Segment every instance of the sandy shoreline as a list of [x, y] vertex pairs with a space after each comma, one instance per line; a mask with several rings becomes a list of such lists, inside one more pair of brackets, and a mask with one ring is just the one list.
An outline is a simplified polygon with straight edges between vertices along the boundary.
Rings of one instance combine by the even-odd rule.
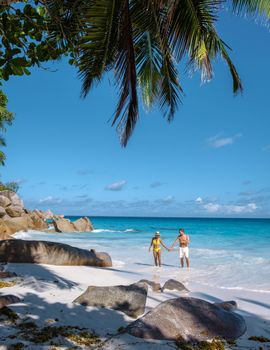
[[[40, 328], [49, 325], [67, 325], [83, 327], [95, 332], [103, 338], [116, 334], [118, 329], [125, 326], [133, 320], [122, 313], [111, 310], [93, 308], [72, 304], [73, 300], [77, 297], [90, 285], [102, 286], [107, 285], [130, 284], [143, 278], [147, 278], [162, 283], [166, 281], [166, 267], [159, 269], [154, 267], [140, 268], [135, 271], [124, 267], [106, 268], [106, 269], [82, 266], [63, 266], [20, 264], [9, 264], [6, 269], [12, 272], [16, 272], [18, 276], [18, 284], [12, 287], [0, 289], [2, 294], [14, 294], [22, 298], [23, 302], [10, 306], [24, 320], [33, 320]], [[231, 289], [220, 289], [189, 282], [187, 286], [191, 293], [170, 292], [166, 293], [156, 293], [149, 289], [146, 307], [146, 312], [162, 301], [182, 295], [187, 295], [207, 300], [211, 302], [230, 300], [235, 300], [238, 305], [238, 312], [245, 317], [248, 329], [245, 335], [238, 340], [237, 349], [270, 349], [270, 343], [258, 343], [247, 339], [251, 336], [264, 336], [270, 339], [270, 293], [260, 293]], [[127, 335], [114, 336], [104, 345], [103, 349], [115, 349], [119, 344], [119, 349], [170, 349], [175, 348], [173, 342], [160, 341], [146, 342], [140, 339]], [[6, 337], [15, 332], [13, 328], [0, 325], [0, 350], [7, 349], [9, 344], [19, 342]], [[183, 283], [185, 279], [180, 268], [176, 273], [176, 278]], [[27, 345], [29, 349], [43, 349], [52, 347], [32, 346]]]

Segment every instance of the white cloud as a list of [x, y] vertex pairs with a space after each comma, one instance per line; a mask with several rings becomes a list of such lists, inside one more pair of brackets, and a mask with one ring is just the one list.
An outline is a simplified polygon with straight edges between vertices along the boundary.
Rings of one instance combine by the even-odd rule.
[[127, 183], [127, 181], [123, 180], [121, 181], [115, 182], [106, 186], [105, 189], [105, 190], [114, 191], [121, 191]]
[[256, 204], [254, 203], [249, 203], [245, 205], [228, 205], [224, 206], [225, 210], [227, 210], [228, 213], [251, 213], [257, 210], [258, 208]]
[[200, 203], [204, 202], [203, 201], [203, 200], [201, 197], [197, 197], [195, 201], [195, 202]]
[[40, 204], [53, 205], [61, 203], [63, 201], [59, 198], [57, 198], [50, 196], [46, 196], [48, 197], [41, 198], [39, 201]]
[[258, 209], [258, 207], [254, 202], [243, 205], [224, 205], [216, 203], [208, 203], [203, 205], [203, 207], [206, 211], [210, 213], [214, 213], [218, 212], [228, 214], [235, 214], [248, 213], [252, 213]]
[[228, 145], [232, 145], [238, 138], [242, 137], [242, 134], [239, 133], [232, 136], [226, 137], [222, 137], [222, 133], [221, 133], [207, 139], [207, 142], [210, 147], [214, 148], [218, 148], [223, 147]]
[[216, 203], [206, 203], [208, 204], [204, 204], [203, 207], [206, 211], [210, 213], [214, 213], [219, 211], [221, 207], [222, 206]]
[[174, 196], [169, 195], [169, 196], [164, 197], [161, 201], [165, 204], [169, 204], [173, 202], [174, 202], [175, 199]]

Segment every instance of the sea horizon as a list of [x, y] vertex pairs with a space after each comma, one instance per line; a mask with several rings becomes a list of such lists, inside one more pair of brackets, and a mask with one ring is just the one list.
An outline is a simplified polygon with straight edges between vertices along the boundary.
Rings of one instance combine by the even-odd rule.
[[224, 219], [233, 220], [269, 220], [270, 222], [270, 217], [212, 217], [188, 216], [178, 216], [180, 217], [174, 216], [151, 216], [121, 215], [94, 215], [80, 214], [76, 215], [68, 214], [64, 214], [65, 217], [69, 218], [74, 217], [78, 218], [82, 217], [95, 218], [135, 218], [156, 219], [184, 219], [182, 220], [189, 219], [195, 219], [202, 220], [200, 219], [226, 220]]

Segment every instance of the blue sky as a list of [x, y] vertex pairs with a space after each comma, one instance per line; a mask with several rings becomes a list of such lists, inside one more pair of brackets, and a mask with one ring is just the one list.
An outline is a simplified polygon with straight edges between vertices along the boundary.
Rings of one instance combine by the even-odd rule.
[[244, 18], [237, 18], [225, 13], [219, 25], [219, 30], [223, 38], [233, 49], [232, 58], [243, 80], [244, 92], [242, 96], [233, 97], [230, 75], [223, 61], [218, 60], [215, 65], [215, 76], [211, 83], [201, 85], [198, 72], [191, 77], [182, 71], [181, 78], [185, 96], [173, 123], [167, 124], [157, 109], [147, 112], [141, 105], [140, 118], [133, 136], [126, 149], [121, 148], [117, 134], [108, 121], [112, 116], [117, 99], [117, 93], [112, 80], [106, 79], [84, 100], [80, 99], [80, 82], [76, 76], [76, 71], [63, 61], [56, 64], [45, 64], [51, 71], [33, 68], [31, 76], [13, 78], [3, 86], [9, 97], [9, 109], [14, 112], [16, 118], [6, 135], [7, 146], [5, 150], [7, 157], [6, 166], [1, 169], [1, 181], [18, 180], [21, 186], [20, 194], [29, 208], [51, 209], [59, 213], [85, 215], [182, 216], [254, 217], [270, 217], [270, 149], [269, 92], [270, 70], [269, 62], [270, 52], [270, 34], [267, 27]]

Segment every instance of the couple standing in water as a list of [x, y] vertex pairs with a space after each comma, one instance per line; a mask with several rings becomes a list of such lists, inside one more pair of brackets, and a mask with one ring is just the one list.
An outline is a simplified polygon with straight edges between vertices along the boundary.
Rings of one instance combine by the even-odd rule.
[[189, 245], [190, 239], [189, 241], [189, 236], [185, 234], [184, 229], [180, 228], [182, 229], [179, 229], [179, 234], [170, 248], [167, 247], [163, 242], [160, 237], [160, 233], [157, 231], [152, 239], [149, 249], [149, 253], [153, 245], [153, 253], [155, 264], [155, 265], [160, 267], [161, 265], [161, 244], [166, 250], [171, 251], [176, 243], [179, 242], [179, 256], [182, 269], [184, 266], [184, 259], [186, 262], [186, 266], [189, 267]]

